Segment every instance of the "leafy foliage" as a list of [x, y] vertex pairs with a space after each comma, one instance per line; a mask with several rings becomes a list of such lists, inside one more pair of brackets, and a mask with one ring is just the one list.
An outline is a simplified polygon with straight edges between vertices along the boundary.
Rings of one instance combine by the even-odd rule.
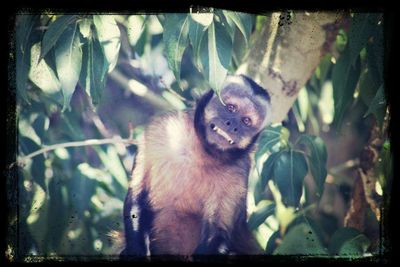
[[78, 82], [82, 64], [82, 51], [80, 46], [77, 25], [72, 26], [74, 27], [69, 27], [63, 32], [58, 41], [55, 47], [55, 53], [57, 73], [61, 84], [61, 88], [64, 96], [64, 105], [63, 110], [70, 107], [69, 104], [73, 93]]
[[280, 192], [282, 196], [282, 201], [285, 205], [290, 206], [298, 206], [302, 192], [302, 186], [304, 178], [308, 171], [307, 163], [302, 153], [292, 150], [281, 152], [274, 165], [274, 169], [273, 173], [274, 181], [277, 185]]
[[163, 39], [167, 40], [165, 50], [169, 65], [173, 71], [175, 76], [179, 82], [180, 76], [181, 60], [185, 49], [188, 43], [188, 36], [189, 26], [188, 19], [189, 21], [188, 15], [180, 14], [172, 14], [170, 15], [166, 15], [164, 27]]
[[260, 135], [259, 140], [259, 146], [256, 152], [255, 159], [259, 159], [261, 155], [262, 155], [268, 151], [274, 151], [273, 149], [277, 144], [279, 147], [279, 144], [281, 140], [281, 132], [282, 128], [281, 124], [276, 126], [267, 127], [265, 130], [264, 129]]
[[316, 256], [327, 255], [327, 250], [323, 246], [321, 242], [318, 237], [310, 226], [306, 224], [298, 224], [291, 229], [288, 234], [286, 234], [281, 243], [277, 249], [275, 249], [273, 254], [278, 255], [312, 255]]
[[260, 225], [271, 215], [275, 212], [275, 205], [272, 201], [266, 200], [262, 200], [257, 206], [257, 210], [253, 212], [249, 218], [248, 223], [249, 229], [252, 230], [256, 229], [259, 225]]
[[47, 54], [55, 45], [68, 26], [71, 24], [71, 25], [76, 21], [78, 17], [75, 15], [70, 16], [68, 15], [58, 17], [53, 23], [51, 23], [48, 29], [43, 36], [41, 48], [40, 59], [43, 59]]
[[[342, 123], [342, 119], [346, 111], [355, 99], [352, 97], [356, 89], [360, 79], [360, 74], [366, 71], [373, 71], [375, 76], [371, 76], [368, 83], [360, 83], [359, 88], [360, 94], [365, 94], [364, 91], [368, 91], [367, 94], [375, 94], [383, 84], [383, 73], [379, 66], [383, 66], [383, 61], [381, 57], [383, 54], [383, 41], [382, 36], [383, 32], [381, 20], [382, 20], [381, 14], [377, 13], [356, 13], [353, 17], [349, 31], [347, 35], [347, 42], [343, 51], [333, 69], [332, 80], [334, 90], [335, 110], [335, 124], [340, 127]], [[376, 119], [381, 125], [386, 112], [381, 112], [374, 108], [374, 112], [368, 112], [375, 115]], [[368, 49], [367, 64], [361, 64], [361, 53], [364, 49]], [[364, 103], [369, 106], [371, 100], [368, 100]], [[378, 58], [374, 57], [378, 54]], [[363, 100], [367, 100], [364, 96]]]
[[358, 59], [354, 65], [352, 62], [352, 57], [348, 49], [341, 56], [333, 69], [332, 80], [333, 85], [334, 89], [335, 111], [335, 122], [339, 125], [341, 124], [344, 114], [345, 110], [349, 107], [352, 102], [352, 97], [356, 88], [356, 87], [360, 73], [360, 59]]
[[357, 230], [353, 228], [341, 228], [336, 231], [333, 235], [331, 239], [331, 244], [329, 250], [332, 255], [353, 256], [359, 256], [363, 255], [366, 251], [370, 244], [370, 242], [366, 236]]
[[318, 190], [317, 191], [318, 197], [322, 196], [325, 181], [327, 174], [326, 166], [327, 160], [327, 153], [325, 145], [323, 141], [320, 137], [305, 135], [301, 135], [298, 141], [299, 144], [304, 144], [309, 152], [307, 155], [311, 172]]
[[[237, 29], [242, 33], [247, 45], [253, 24], [252, 15], [244, 14], [237, 12], [225, 11], [221, 12], [217, 10], [215, 13], [193, 14], [174, 14], [166, 15], [163, 24], [165, 29], [163, 36], [166, 47], [166, 56], [170, 67], [173, 71], [176, 79], [180, 81], [180, 66], [184, 51], [190, 43], [193, 50], [194, 63], [199, 70], [203, 73], [211, 88], [218, 93], [227, 74], [230, 67], [233, 55], [233, 34]], [[228, 23], [228, 19], [232, 21], [233, 27]]]
[[29, 103], [28, 97], [26, 93], [25, 87], [28, 80], [29, 65], [30, 59], [30, 45], [29, 40], [34, 24], [33, 22], [34, 18], [33, 16], [21, 16], [19, 21], [20, 25], [19, 30], [16, 35], [16, 82], [17, 92], [20, 97]]
[[118, 27], [115, 21], [111, 16], [103, 15], [93, 15], [93, 22], [95, 26], [98, 37], [99, 42], [100, 42], [105, 59], [103, 64], [104, 72], [111, 72], [114, 68], [117, 62], [120, 45], [120, 32]]

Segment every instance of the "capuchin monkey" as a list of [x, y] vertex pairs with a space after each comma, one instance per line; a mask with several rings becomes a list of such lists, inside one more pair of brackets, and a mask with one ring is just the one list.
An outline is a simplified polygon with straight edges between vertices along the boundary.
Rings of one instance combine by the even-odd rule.
[[200, 99], [195, 109], [168, 113], [154, 119], [147, 127], [138, 148], [131, 180], [124, 204], [125, 247], [121, 253], [121, 258], [128, 256], [173, 255], [190, 256], [204, 254], [222, 254], [237, 255], [262, 254], [263, 250], [258, 245], [247, 227], [246, 219], [247, 215], [246, 200], [249, 173], [251, 166], [250, 156], [261, 130], [270, 123], [270, 98], [266, 90], [262, 88], [249, 78], [241, 75], [227, 77], [220, 94], [221, 100], [211, 89]]

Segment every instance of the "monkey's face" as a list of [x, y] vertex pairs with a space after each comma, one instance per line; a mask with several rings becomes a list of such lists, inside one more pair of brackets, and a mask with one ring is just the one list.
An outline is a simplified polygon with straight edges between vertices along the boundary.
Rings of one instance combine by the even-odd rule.
[[206, 138], [207, 142], [212, 145], [221, 150], [225, 150], [237, 148], [244, 149], [250, 145], [255, 137], [261, 130], [265, 126], [266, 122], [265, 117], [266, 117], [268, 101], [264, 101], [258, 96], [254, 95], [248, 88], [243, 88], [238, 84], [228, 84], [221, 93], [222, 104], [218, 96], [214, 95], [205, 108], [204, 114], [204, 118]]

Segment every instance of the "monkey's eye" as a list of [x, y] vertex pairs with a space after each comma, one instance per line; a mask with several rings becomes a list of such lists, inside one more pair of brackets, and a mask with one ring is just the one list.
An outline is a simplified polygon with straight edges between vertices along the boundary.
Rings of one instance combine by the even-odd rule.
[[236, 106], [231, 104], [227, 104], [227, 108], [229, 112], [236, 112], [237, 110]]
[[251, 126], [252, 122], [250, 118], [246, 117], [245, 116], [242, 120], [245, 125], [247, 126]]

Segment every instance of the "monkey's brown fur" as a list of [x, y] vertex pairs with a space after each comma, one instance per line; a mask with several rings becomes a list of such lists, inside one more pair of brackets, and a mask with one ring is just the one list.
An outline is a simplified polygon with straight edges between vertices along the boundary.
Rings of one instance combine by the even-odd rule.
[[[133, 189], [147, 189], [150, 205], [156, 214], [153, 224], [153, 229], [150, 235], [150, 240], [158, 254], [191, 255], [199, 244], [202, 224], [202, 220], [213, 224], [229, 233], [233, 233], [239, 210], [246, 207], [247, 179], [250, 163], [248, 158], [231, 165], [224, 164], [210, 157], [204, 149], [193, 127], [193, 112], [181, 112], [167, 114], [157, 118], [147, 127], [147, 132], [140, 144], [136, 160], [137, 164], [134, 170], [130, 187]], [[257, 253], [257, 251], [244, 251], [243, 253]], [[252, 239], [250, 232], [245, 238]], [[139, 194], [134, 190], [132, 194]]]
[[171, 112], [153, 119], [146, 129], [140, 142], [135, 160], [135, 165], [124, 206], [124, 215], [126, 246], [121, 255], [166, 255], [221, 254], [231, 253], [238, 254], [258, 254], [262, 251], [248, 229], [246, 222], [246, 202], [248, 177], [251, 164], [250, 153], [262, 128], [268, 123], [269, 95], [251, 80], [243, 76], [231, 76], [226, 82], [221, 95], [226, 104], [222, 104], [211, 90], [201, 98], [194, 110]]

